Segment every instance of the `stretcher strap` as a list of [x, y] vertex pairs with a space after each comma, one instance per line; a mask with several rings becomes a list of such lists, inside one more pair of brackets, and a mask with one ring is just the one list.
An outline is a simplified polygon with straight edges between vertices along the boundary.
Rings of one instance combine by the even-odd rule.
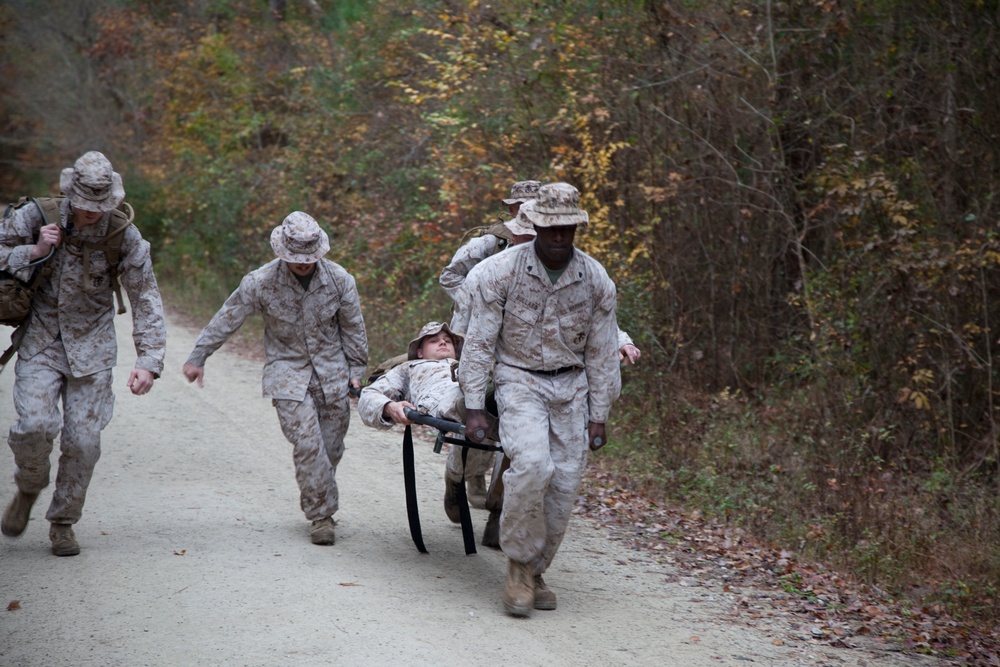
[[459, 487], [458, 499], [460, 519], [466, 555], [471, 555], [476, 553], [475, 538], [466, 490], [466, 479], [465, 474], [468, 451], [467, 447], [463, 447], [461, 457], [463, 474], [462, 481]]
[[411, 537], [419, 552], [428, 553], [423, 541], [420, 523], [415, 484], [414, 453], [411, 428], [408, 424], [405, 429], [403, 441], [403, 464], [404, 480], [407, 514]]

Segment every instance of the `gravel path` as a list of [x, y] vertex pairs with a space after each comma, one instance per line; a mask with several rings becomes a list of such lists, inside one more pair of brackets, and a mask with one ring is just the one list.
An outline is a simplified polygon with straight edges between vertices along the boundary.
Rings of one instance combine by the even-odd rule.
[[[417, 443], [417, 484], [427, 556], [416, 552], [407, 529], [400, 458], [401, 433], [369, 430], [354, 418], [338, 477], [342, 493], [335, 547], [310, 545], [307, 523], [299, 510], [290, 452], [269, 402], [260, 398], [260, 364], [222, 350], [207, 362], [205, 389], [189, 385], [179, 371], [197, 333], [170, 321], [167, 370], [148, 397], [134, 397], [123, 387], [133, 360], [127, 315], [117, 318], [122, 351], [116, 377], [117, 406], [77, 532], [82, 554], [59, 559], [50, 554], [44, 515], [52, 488], [42, 493], [24, 536], [0, 542], [0, 665], [16, 667], [179, 665], [522, 665], [571, 666], [866, 665], [872, 667], [938, 664], [931, 660], [878, 649], [838, 649], [808, 641], [780, 641], [764, 627], [746, 627], [727, 618], [733, 602], [720, 586], [689, 587], [654, 561], [611, 540], [599, 526], [577, 517], [546, 580], [558, 596], [559, 609], [519, 620], [505, 614], [499, 598], [506, 567], [501, 552], [481, 547], [477, 556], [464, 555], [460, 528], [446, 521], [441, 504], [444, 458], [425, 441]], [[12, 456], [5, 445], [0, 452], [0, 499], [5, 504], [14, 492]], [[0, 377], [0, 423], [10, 424], [13, 363]], [[473, 510], [479, 533], [487, 513]]]

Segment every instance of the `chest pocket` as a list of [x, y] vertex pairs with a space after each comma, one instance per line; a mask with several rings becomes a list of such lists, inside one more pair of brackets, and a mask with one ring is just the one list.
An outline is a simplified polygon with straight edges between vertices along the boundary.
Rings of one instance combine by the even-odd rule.
[[521, 347], [525, 345], [530, 338], [540, 315], [539, 311], [533, 309], [517, 301], [508, 300], [505, 306], [505, 315], [503, 325], [504, 338], [513, 346]]
[[65, 247], [72, 257], [68, 265], [78, 264], [76, 268], [72, 269], [74, 274], [80, 276], [83, 290], [88, 293], [93, 294], [107, 291], [109, 289], [111, 272], [110, 265], [105, 253], [100, 250], [95, 250], [66, 243]]
[[338, 326], [337, 315], [339, 311], [339, 303], [332, 300], [326, 300], [318, 310], [316, 317], [318, 326], [325, 328], [334, 328]]
[[265, 303], [264, 310], [266, 317], [274, 321], [276, 325], [297, 327], [303, 324], [301, 310], [297, 304], [290, 303], [283, 299], [270, 299]]
[[580, 301], [562, 312], [558, 318], [562, 338], [569, 347], [575, 351], [581, 351], [586, 343], [589, 326], [592, 316], [591, 304], [587, 301]]

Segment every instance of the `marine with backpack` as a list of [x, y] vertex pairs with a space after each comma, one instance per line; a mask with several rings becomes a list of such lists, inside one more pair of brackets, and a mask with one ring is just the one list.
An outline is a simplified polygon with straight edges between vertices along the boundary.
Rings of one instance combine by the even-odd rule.
[[61, 198], [26, 200], [11, 207], [0, 221], [0, 267], [23, 284], [8, 283], [8, 293], [30, 304], [27, 315], [8, 313], [8, 323], [19, 323], [12, 337], [16, 352], [12, 395], [17, 419], [8, 432], [7, 442], [13, 454], [16, 492], [0, 519], [0, 533], [15, 538], [29, 529], [29, 514], [41, 491], [51, 483], [51, 454], [58, 439], [60, 451], [54, 489], [46, 516], [54, 556], [72, 556], [81, 552], [72, 527], [80, 520], [94, 468], [101, 454], [101, 434], [111, 421], [115, 403], [113, 375], [119, 352], [114, 315], [125, 310], [120, 288], [126, 290], [132, 317], [131, 337], [136, 357], [125, 384], [137, 397], [148, 393], [163, 370], [166, 330], [163, 307], [152, 265], [150, 246], [133, 223], [121, 178], [104, 155], [91, 150], [60, 174]]

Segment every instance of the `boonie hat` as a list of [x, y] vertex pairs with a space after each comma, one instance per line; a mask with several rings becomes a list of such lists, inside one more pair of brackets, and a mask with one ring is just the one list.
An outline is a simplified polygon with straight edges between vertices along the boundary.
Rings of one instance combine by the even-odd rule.
[[515, 235], [526, 236], [536, 236], [537, 234], [531, 222], [527, 219], [526, 214], [534, 209], [536, 202], [533, 198], [521, 203], [518, 213], [513, 219], [509, 220], [504, 223], [508, 230]]
[[456, 358], [460, 358], [464, 340], [463, 336], [452, 332], [447, 324], [432, 321], [424, 325], [421, 329], [417, 337], [408, 344], [407, 360], [418, 360], [417, 351], [425, 338], [435, 335], [443, 330], [451, 336], [455, 348]]
[[91, 151], [78, 158], [73, 167], [62, 170], [60, 177], [60, 189], [74, 207], [82, 210], [105, 213], [113, 210], [119, 206], [125, 197], [121, 176], [113, 170], [111, 162], [99, 151]]
[[501, 200], [503, 204], [509, 206], [518, 203], [522, 203], [536, 197], [541, 183], [534, 180], [516, 182], [512, 187], [509, 198]]
[[525, 212], [527, 220], [537, 227], [570, 226], [568, 225], [586, 226], [589, 221], [588, 213], [579, 208], [579, 191], [572, 185], [560, 182], [543, 185], [539, 190], [535, 203], [531, 210]]
[[279, 258], [287, 262], [305, 264], [318, 262], [330, 249], [328, 236], [311, 216], [301, 211], [297, 211], [288, 215], [281, 224], [273, 230], [270, 239], [272, 249]]

